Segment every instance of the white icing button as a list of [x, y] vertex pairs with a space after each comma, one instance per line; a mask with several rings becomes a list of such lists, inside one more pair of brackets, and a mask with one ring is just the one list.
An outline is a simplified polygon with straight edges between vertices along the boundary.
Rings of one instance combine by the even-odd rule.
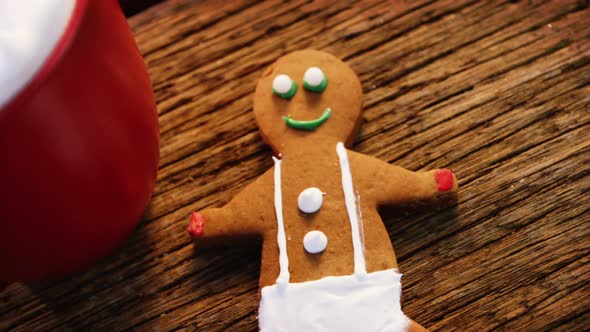
[[327, 246], [328, 240], [325, 234], [320, 231], [315, 230], [307, 233], [304, 237], [303, 241], [305, 250], [311, 254], [321, 253], [325, 250]]
[[292, 81], [290, 77], [284, 74], [283, 74], [276, 76], [273, 81], [273, 89], [277, 92], [281, 94], [285, 94], [289, 92], [291, 90], [292, 86]]
[[314, 213], [318, 211], [321, 207], [323, 203], [323, 193], [319, 189], [314, 187], [310, 187], [301, 192], [298, 198], [298, 206], [301, 211], [305, 213]]
[[304, 81], [308, 84], [315, 87], [315, 86], [319, 86], [322, 82], [324, 78], [324, 74], [320, 68], [316, 67], [309, 67], [304, 74]]

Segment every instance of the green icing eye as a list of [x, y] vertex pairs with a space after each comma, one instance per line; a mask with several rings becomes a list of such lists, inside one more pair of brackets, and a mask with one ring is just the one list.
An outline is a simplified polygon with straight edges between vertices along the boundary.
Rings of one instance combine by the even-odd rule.
[[304, 72], [303, 83], [304, 88], [310, 91], [320, 93], [326, 89], [327, 85], [327, 77], [321, 69], [317, 67], [311, 67]]
[[295, 94], [297, 90], [297, 84], [287, 75], [282, 74], [275, 77], [273, 81], [272, 88], [273, 94], [285, 99], [291, 99]]

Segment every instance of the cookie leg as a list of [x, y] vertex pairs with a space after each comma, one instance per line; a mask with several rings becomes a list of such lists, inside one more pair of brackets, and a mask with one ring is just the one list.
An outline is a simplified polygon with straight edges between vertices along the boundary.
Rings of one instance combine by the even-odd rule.
[[429, 332], [429, 331], [414, 321], [410, 319], [410, 325], [407, 331], [408, 332]]

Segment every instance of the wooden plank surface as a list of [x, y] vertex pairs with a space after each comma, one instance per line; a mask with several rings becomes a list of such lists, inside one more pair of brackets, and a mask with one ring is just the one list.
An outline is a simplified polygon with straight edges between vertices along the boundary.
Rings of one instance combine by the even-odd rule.
[[271, 166], [270, 151], [261, 141], [252, 114], [252, 94], [260, 71], [286, 52], [306, 48], [323, 49], [343, 59], [359, 74], [365, 94], [363, 128], [354, 149], [413, 170], [447, 167], [454, 169], [462, 186], [458, 206], [438, 211], [397, 211], [386, 220], [404, 277], [403, 309], [411, 318], [434, 331], [590, 331], [590, 137], [590, 12], [587, 1], [349, 1], [235, 1], [215, 2], [168, 0], [128, 19], [149, 68], [160, 112], [161, 162], [154, 198], [135, 234], [114, 254], [86, 272], [63, 280], [30, 285], [12, 284], [0, 293], [0, 330], [163, 331], [256, 331], [259, 246], [196, 251], [184, 230], [189, 212], [225, 203], [243, 187]]

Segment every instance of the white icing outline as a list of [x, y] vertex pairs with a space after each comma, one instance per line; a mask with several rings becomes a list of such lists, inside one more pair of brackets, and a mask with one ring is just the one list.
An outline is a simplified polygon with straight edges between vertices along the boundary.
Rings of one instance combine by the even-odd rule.
[[281, 288], [286, 287], [289, 283], [290, 278], [288, 257], [284, 224], [283, 215], [282, 193], [281, 186], [281, 160], [273, 157], [274, 165], [275, 163], [274, 172], [274, 201], [277, 224], [277, 239], [279, 251], [279, 262], [280, 270], [279, 275], [276, 281], [277, 285]]
[[358, 277], [362, 278], [367, 275], [366, 266], [362, 243], [359, 229], [360, 225], [355, 195], [353, 187], [352, 179], [347, 152], [342, 142], [338, 142], [336, 148], [339, 159], [342, 176], [342, 184], [344, 195], [346, 208], [349, 218], [350, 223], [354, 253], [354, 274]]
[[356, 190], [356, 203], [358, 216], [359, 218], [360, 236], [362, 243], [363, 252], [365, 252], [365, 245], [364, 226], [362, 214], [361, 205], [360, 193]]

